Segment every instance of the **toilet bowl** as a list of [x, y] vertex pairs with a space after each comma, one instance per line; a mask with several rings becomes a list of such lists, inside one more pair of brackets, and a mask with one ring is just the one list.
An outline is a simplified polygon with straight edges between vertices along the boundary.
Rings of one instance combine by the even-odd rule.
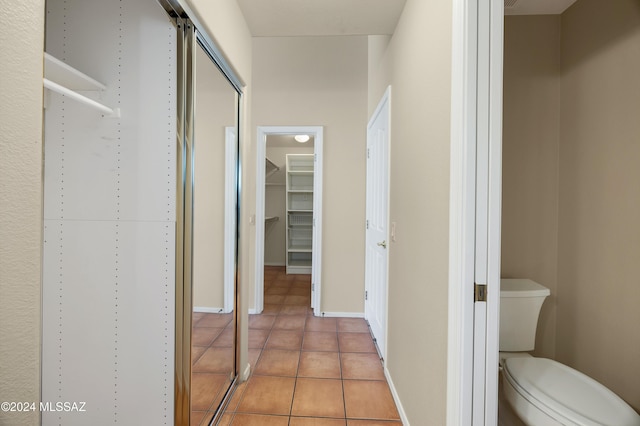
[[540, 309], [545, 299], [550, 293], [548, 289], [528, 279], [501, 279], [500, 355], [500, 369], [502, 376], [502, 386], [505, 398], [516, 414], [527, 426], [640, 426], [640, 415], [614, 393], [601, 384], [576, 370], [550, 359], [533, 357], [526, 352], [534, 349], [535, 333]]
[[640, 416], [618, 396], [601, 384], [576, 370], [550, 359], [530, 357], [513, 357], [505, 359], [502, 367], [503, 389], [506, 399], [523, 422], [532, 426], [565, 426], [569, 425], [590, 426], [640, 426]]

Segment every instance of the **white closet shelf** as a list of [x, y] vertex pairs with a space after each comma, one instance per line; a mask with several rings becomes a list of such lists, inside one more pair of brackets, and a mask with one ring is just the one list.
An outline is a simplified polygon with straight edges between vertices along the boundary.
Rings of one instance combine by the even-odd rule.
[[113, 117], [120, 117], [120, 112], [119, 108], [111, 108], [82, 94], [77, 91], [102, 91], [106, 90], [106, 86], [94, 79], [45, 52], [43, 57], [45, 62], [43, 84], [45, 88], [56, 92], [101, 111], [107, 115]]
[[290, 244], [289, 247], [288, 251], [291, 252], [296, 252], [305, 253], [312, 252], [312, 247], [308, 244]]
[[304, 267], [306, 268], [311, 267], [312, 263], [311, 259], [289, 259], [288, 262], [288, 266], [293, 267]]

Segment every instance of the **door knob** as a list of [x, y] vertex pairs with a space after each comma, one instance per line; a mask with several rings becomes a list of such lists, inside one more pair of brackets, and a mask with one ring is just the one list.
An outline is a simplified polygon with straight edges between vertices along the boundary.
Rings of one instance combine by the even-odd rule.
[[386, 240], [381, 241], [383, 242], [378, 242], [377, 245], [382, 247], [386, 249], [387, 245]]

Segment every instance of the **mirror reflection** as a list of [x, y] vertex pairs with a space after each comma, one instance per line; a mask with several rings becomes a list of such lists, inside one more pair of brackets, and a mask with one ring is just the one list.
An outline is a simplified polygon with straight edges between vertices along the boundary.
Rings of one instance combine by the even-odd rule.
[[193, 178], [193, 296], [192, 341], [191, 424], [208, 424], [223, 400], [236, 375], [235, 358], [236, 329], [235, 324], [236, 225], [237, 187], [236, 183], [237, 163], [237, 93], [199, 44], [196, 55]]

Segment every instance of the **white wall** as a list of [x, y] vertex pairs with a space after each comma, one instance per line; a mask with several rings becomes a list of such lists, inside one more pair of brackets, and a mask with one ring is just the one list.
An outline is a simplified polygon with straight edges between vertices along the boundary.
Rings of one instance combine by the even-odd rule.
[[364, 287], [365, 148], [366, 144], [367, 68], [367, 37], [295, 37], [291, 38], [253, 38], [253, 127], [261, 125], [324, 125], [323, 239], [322, 268], [322, 312], [337, 312], [363, 313]]

